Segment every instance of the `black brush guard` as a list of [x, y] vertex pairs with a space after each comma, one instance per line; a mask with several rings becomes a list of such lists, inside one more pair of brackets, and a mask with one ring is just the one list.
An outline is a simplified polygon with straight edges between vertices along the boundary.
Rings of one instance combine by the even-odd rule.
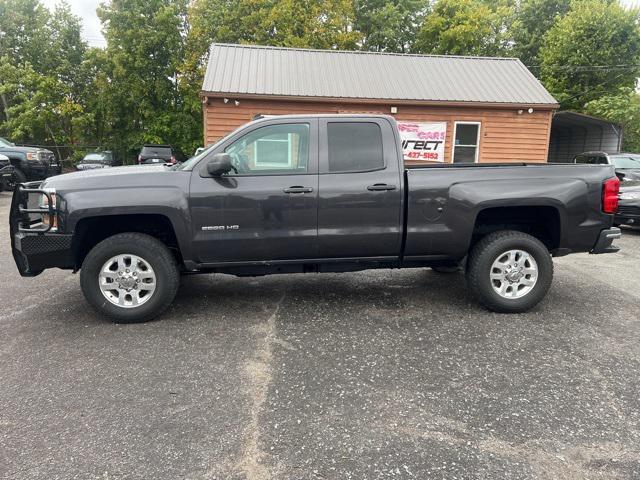
[[[17, 185], [13, 194], [9, 218], [12, 253], [21, 276], [36, 276], [45, 269], [53, 267], [68, 268], [73, 268], [74, 264], [71, 248], [72, 235], [55, 233], [52, 229], [54, 217], [58, 214], [54, 204], [52, 192], [41, 188], [42, 181], [25, 183]], [[48, 205], [44, 207], [30, 207], [29, 205], [34, 203], [32, 195], [44, 195], [48, 201]], [[49, 215], [50, 221], [47, 226], [39, 219], [32, 219], [33, 214], [38, 215]], [[40, 198], [35, 198], [36, 206]]]

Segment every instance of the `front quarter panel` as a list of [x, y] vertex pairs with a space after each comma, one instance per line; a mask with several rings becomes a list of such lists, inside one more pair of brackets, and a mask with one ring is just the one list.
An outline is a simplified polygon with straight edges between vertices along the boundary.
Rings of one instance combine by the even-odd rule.
[[47, 187], [55, 188], [58, 199], [58, 208], [60, 212], [60, 227], [63, 232], [71, 233], [75, 232], [78, 224], [82, 219], [93, 217], [139, 214], [154, 214], [166, 216], [173, 226], [183, 258], [187, 260], [191, 259], [190, 216], [188, 205], [189, 180], [191, 172], [169, 171], [162, 171], [139, 175], [114, 175], [105, 182], [105, 176], [88, 177], [78, 184], [74, 181], [70, 182], [62, 176], [47, 182]]

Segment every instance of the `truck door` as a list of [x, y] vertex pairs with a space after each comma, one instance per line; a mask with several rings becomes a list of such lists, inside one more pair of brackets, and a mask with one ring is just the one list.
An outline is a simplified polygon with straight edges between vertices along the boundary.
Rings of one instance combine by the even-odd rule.
[[320, 158], [318, 224], [318, 235], [319, 255], [324, 258], [351, 257], [398, 257], [401, 247], [402, 225], [402, 200], [403, 194], [402, 173], [400, 169], [397, 143], [392, 124], [384, 118], [368, 117], [337, 118], [320, 119]]
[[274, 119], [239, 133], [224, 143], [211, 154], [224, 152], [230, 154], [236, 171], [216, 178], [206, 174], [206, 157], [192, 174], [190, 197], [195, 251], [202, 263], [243, 262], [316, 258], [317, 254], [317, 217], [318, 183], [317, 171], [318, 159], [317, 120], [278, 120]]

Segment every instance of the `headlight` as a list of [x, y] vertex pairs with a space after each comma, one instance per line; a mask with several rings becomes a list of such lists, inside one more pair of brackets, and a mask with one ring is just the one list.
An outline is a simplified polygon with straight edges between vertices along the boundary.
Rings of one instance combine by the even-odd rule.
[[38, 158], [38, 152], [27, 152], [26, 154], [27, 160], [37, 160]]
[[[56, 196], [55, 191], [51, 190], [46, 190], [49, 192], [49, 196], [42, 194], [39, 201], [39, 208], [49, 208], [49, 198], [50, 196], [53, 203], [52, 207], [55, 212], [57, 205], [57, 200]], [[58, 217], [56, 212], [53, 216], [48, 213], [42, 213], [42, 221], [43, 225], [51, 227], [51, 230], [55, 231], [58, 227]]]

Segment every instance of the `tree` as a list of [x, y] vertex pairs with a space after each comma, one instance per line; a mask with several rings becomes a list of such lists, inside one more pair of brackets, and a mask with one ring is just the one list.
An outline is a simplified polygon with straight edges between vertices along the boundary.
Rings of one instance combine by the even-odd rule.
[[589, 114], [603, 118], [612, 122], [620, 124], [624, 128], [623, 143], [623, 150], [632, 152], [636, 152], [640, 151], [640, 96], [633, 88], [623, 87], [616, 91], [589, 102], [585, 106], [584, 111]]
[[566, 16], [558, 20], [545, 36], [543, 45], [540, 50], [541, 68], [541, 78], [545, 86], [560, 101], [562, 108], [580, 110], [586, 103], [616, 91], [623, 87], [630, 88], [634, 86], [640, 70], [637, 66], [640, 60], [640, 32], [638, 24], [640, 18], [638, 9], [625, 9], [618, 4], [600, 0], [574, 1]]
[[106, 81], [101, 82], [104, 89], [101, 93], [108, 105], [107, 113], [111, 117], [115, 149], [132, 156], [143, 143], [170, 143], [183, 153], [191, 152], [199, 142], [201, 123], [201, 114], [196, 118], [184, 114], [182, 97], [179, 86], [179, 67], [183, 61], [184, 39], [186, 32], [187, 0], [113, 0], [98, 8], [98, 14], [105, 28], [104, 32], [107, 43], [102, 66]]
[[363, 35], [361, 49], [373, 51], [401, 52], [405, 53], [411, 51], [416, 35], [429, 8], [429, 0], [362, 0], [356, 2], [354, 28]]
[[266, 23], [265, 30], [269, 32], [269, 38], [265, 38], [265, 43], [280, 46], [308, 48], [333, 49], [355, 49], [360, 38], [360, 34], [352, 29], [355, 14], [352, 2], [348, 0], [278, 0], [273, 2], [265, 19]]
[[50, 12], [42, 6], [39, 0], [0, 0], [0, 57], [7, 56], [15, 66], [28, 63], [38, 72], [44, 71], [48, 61], [48, 57], [51, 53], [49, 37], [50, 31], [47, 25], [50, 19]]
[[508, 52], [510, 43], [510, 31], [514, 16], [514, 6], [509, 0], [502, 1], [472, 0], [438, 0], [430, 14], [426, 16], [415, 43], [414, 50], [422, 53], [441, 54], [495, 56], [501, 56]]
[[80, 36], [80, 20], [71, 13], [67, 4], [61, 3], [52, 14], [36, 0], [0, 0], [0, 131], [17, 141], [41, 143], [76, 143], [84, 136], [87, 116], [82, 104], [87, 93], [87, 78], [83, 75], [82, 67], [86, 46]]
[[534, 67], [534, 73], [538, 73], [540, 61], [538, 57], [544, 36], [554, 24], [558, 20], [568, 12], [571, 0], [524, 0], [516, 6], [515, 22], [512, 31], [514, 43], [514, 53], [526, 66]]

